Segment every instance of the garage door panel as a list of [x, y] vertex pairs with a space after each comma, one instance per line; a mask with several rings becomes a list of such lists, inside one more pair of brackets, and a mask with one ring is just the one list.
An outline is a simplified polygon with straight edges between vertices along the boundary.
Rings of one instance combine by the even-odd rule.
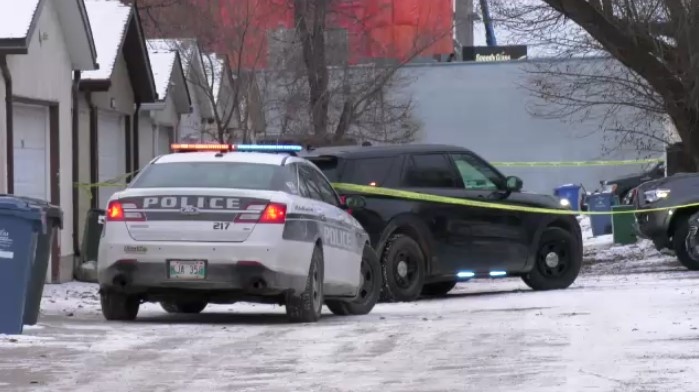
[[[123, 116], [111, 113], [100, 112], [99, 116], [98, 133], [99, 138], [98, 145], [98, 179], [100, 183], [111, 181], [118, 179], [125, 174], [126, 159], [125, 146], [125, 133], [123, 120]], [[109, 198], [116, 192], [124, 188], [116, 185], [115, 187], [99, 187], [99, 206], [104, 209]]]
[[15, 105], [13, 109], [14, 119], [13, 147], [14, 159], [14, 192], [18, 195], [50, 200], [50, 190], [48, 172], [48, 157], [49, 113], [48, 108], [39, 106]]

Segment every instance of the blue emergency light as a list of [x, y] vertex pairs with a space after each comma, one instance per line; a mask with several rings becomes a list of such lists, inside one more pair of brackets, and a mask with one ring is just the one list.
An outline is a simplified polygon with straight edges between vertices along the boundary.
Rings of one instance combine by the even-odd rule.
[[303, 150], [303, 147], [299, 145], [277, 145], [255, 144], [237, 144], [233, 146], [233, 150], [236, 151], [264, 152], [299, 152]]

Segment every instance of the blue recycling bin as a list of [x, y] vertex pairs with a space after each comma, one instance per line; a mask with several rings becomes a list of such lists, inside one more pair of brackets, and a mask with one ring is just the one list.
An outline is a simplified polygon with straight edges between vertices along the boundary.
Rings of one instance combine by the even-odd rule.
[[[595, 212], [612, 212], [612, 207], [615, 203], [615, 195], [611, 193], [598, 193], [587, 196], [588, 211]], [[597, 237], [603, 235], [612, 234], [612, 219], [611, 214], [596, 214], [590, 216], [591, 226], [593, 237]]]
[[21, 334], [23, 331], [25, 304], [32, 267], [37, 245], [38, 236], [45, 228], [44, 224], [45, 220], [40, 210], [23, 200], [10, 196], [0, 196], [0, 267], [3, 272], [0, 276], [0, 334]]
[[581, 207], [582, 199], [582, 185], [578, 184], [567, 184], [558, 187], [554, 189], [554, 195], [560, 198], [567, 199], [571, 205], [571, 209], [575, 211], [580, 211]]

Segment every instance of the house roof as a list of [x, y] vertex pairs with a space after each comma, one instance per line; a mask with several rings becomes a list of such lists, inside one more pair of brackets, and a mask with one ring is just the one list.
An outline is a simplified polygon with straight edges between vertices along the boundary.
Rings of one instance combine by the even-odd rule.
[[[98, 68], [96, 60], [96, 50], [89, 21], [86, 12], [83, 0], [50, 1], [57, 14], [67, 49], [73, 68], [77, 70], [93, 70]], [[49, 4], [48, 0], [0, 0], [0, 54], [27, 54], [29, 50], [29, 45], [37, 26], [41, 11], [45, 5]]]
[[172, 51], [168, 52], [165, 51], [161, 52], [157, 52], [149, 50], [149, 58], [151, 63], [154, 79], [159, 100], [164, 100], [167, 95], [168, 89], [170, 85], [175, 63], [177, 58], [177, 52]]
[[163, 51], [149, 50], [148, 52], [155, 81], [159, 102], [163, 103], [167, 98], [169, 94], [174, 94], [173, 99], [178, 113], [189, 113], [191, 105], [191, 99], [188, 87], [186, 81], [179, 52], [175, 51]]
[[81, 86], [83, 90], [103, 91], [108, 90], [111, 85], [111, 80], [119, 54], [123, 54], [137, 102], [154, 102], [157, 98], [157, 93], [149, 57], [146, 48], [144, 36], [138, 15], [133, 6], [127, 6], [116, 0], [84, 0], [95, 40], [100, 69], [83, 73]]
[[82, 73], [82, 79], [105, 80], [110, 79], [115, 66], [116, 60], [119, 52], [122, 47], [129, 21], [132, 15], [132, 8], [113, 0], [84, 0], [93, 32], [95, 43], [97, 50], [97, 59], [100, 66], [98, 70], [89, 71]]

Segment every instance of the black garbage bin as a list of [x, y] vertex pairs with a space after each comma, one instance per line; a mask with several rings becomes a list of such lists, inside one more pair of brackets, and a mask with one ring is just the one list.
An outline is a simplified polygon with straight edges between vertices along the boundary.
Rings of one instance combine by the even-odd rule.
[[105, 210], [101, 209], [90, 209], [87, 213], [84, 225], [79, 263], [75, 271], [75, 278], [80, 281], [91, 282], [96, 282], [96, 264], [100, 239], [102, 234], [104, 220]]
[[[57, 229], [63, 229], [63, 213], [61, 208], [51, 204], [44, 200], [34, 198], [19, 196], [13, 196], [16, 198], [24, 201], [31, 206], [39, 210], [45, 222], [45, 229], [38, 233], [36, 249], [29, 281], [27, 287], [27, 294], [25, 303], [24, 320], [24, 325], [34, 325], [37, 323], [40, 311], [40, 305], [52, 250], [53, 239], [55, 238]], [[57, 259], [53, 262], [59, 262]]]

